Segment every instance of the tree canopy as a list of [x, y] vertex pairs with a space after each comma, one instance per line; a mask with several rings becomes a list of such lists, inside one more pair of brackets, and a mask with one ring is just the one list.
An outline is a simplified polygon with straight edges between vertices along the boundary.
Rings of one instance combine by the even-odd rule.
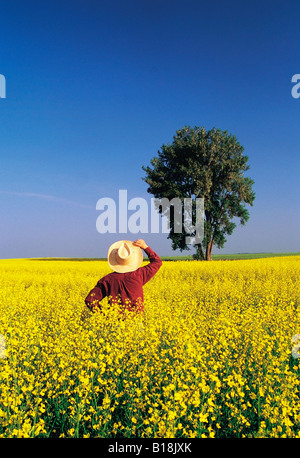
[[[204, 198], [204, 237], [201, 243], [196, 245], [196, 259], [204, 258], [205, 249], [205, 260], [211, 260], [213, 245], [223, 249], [226, 240], [226, 236], [232, 234], [236, 224], [233, 220], [237, 218], [243, 226], [249, 220], [249, 212], [245, 205], [253, 205], [255, 195], [252, 189], [254, 182], [251, 178], [244, 176], [245, 172], [249, 170], [248, 157], [243, 154], [245, 148], [240, 145], [235, 136], [215, 128], [207, 130], [203, 127], [195, 127], [186, 126], [177, 131], [172, 143], [163, 144], [157, 155], [150, 160], [151, 166], [142, 166], [147, 175], [142, 179], [149, 185], [147, 191], [155, 197], [160, 199], [164, 197], [170, 200], [175, 197], [183, 198], [191, 198], [193, 202], [193, 210], [195, 214], [195, 203], [197, 198]], [[185, 231], [179, 234], [174, 232], [174, 228], [171, 220], [169, 237], [172, 241], [172, 249], [189, 249], [185, 242]]]

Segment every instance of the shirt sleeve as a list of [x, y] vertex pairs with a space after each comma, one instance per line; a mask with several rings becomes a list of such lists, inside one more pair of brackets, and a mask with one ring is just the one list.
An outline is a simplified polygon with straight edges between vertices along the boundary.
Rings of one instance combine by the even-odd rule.
[[148, 246], [144, 251], [148, 256], [150, 263], [145, 266], [141, 267], [140, 268], [139, 270], [142, 276], [142, 278], [143, 284], [147, 283], [157, 272], [161, 266], [162, 264], [161, 258]]
[[92, 310], [94, 308], [99, 306], [99, 302], [105, 297], [106, 297], [106, 291], [103, 283], [100, 279], [99, 281], [95, 287], [91, 290], [85, 300], [85, 302], [88, 308]]

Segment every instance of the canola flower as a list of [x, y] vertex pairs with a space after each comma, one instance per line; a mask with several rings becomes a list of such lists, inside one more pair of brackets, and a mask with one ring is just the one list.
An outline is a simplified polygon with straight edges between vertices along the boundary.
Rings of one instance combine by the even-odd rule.
[[232, 437], [300, 437], [300, 359], [292, 355], [300, 330], [300, 256], [251, 260], [201, 262], [189, 261], [164, 262], [158, 274], [145, 287], [145, 313], [119, 321], [117, 311], [108, 307], [107, 302], [103, 301], [103, 313], [86, 314], [84, 300], [92, 285], [109, 271], [106, 261], [85, 261], [0, 260], [0, 332], [5, 343], [5, 351], [0, 359], [0, 437], [149, 437], [153, 438]]

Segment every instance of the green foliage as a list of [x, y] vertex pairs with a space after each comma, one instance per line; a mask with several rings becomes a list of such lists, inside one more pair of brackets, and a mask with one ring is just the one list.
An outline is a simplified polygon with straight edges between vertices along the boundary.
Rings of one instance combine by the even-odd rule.
[[[186, 198], [192, 198], [194, 206], [197, 198], [204, 198], [205, 213], [204, 236], [202, 245], [206, 250], [206, 259], [211, 259], [211, 252], [214, 244], [219, 248], [223, 248], [226, 241], [226, 236], [231, 235], [237, 224], [232, 219], [237, 218], [243, 226], [249, 220], [249, 213], [245, 204], [253, 205], [255, 195], [252, 189], [254, 181], [243, 174], [249, 169], [247, 156], [243, 154], [244, 148], [240, 145], [235, 136], [215, 128], [206, 131], [204, 127], [190, 127], [186, 126], [176, 132], [172, 143], [163, 144], [157, 156], [151, 159], [151, 166], [142, 167], [147, 176], [143, 179], [148, 185], [147, 191], [157, 198], [167, 197], [170, 201], [173, 197]], [[189, 249], [185, 242], [185, 231], [180, 234], [175, 234], [172, 225], [172, 218], [169, 237], [172, 241], [172, 249]], [[196, 260], [201, 258], [201, 248], [197, 247]]]

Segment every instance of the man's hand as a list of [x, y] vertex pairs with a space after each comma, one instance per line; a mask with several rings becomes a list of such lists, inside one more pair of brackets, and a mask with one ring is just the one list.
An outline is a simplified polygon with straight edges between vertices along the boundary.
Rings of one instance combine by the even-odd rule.
[[144, 240], [140, 239], [139, 239], [135, 241], [134, 240], [133, 245], [134, 245], [139, 247], [145, 250], [148, 246], [145, 242]]

